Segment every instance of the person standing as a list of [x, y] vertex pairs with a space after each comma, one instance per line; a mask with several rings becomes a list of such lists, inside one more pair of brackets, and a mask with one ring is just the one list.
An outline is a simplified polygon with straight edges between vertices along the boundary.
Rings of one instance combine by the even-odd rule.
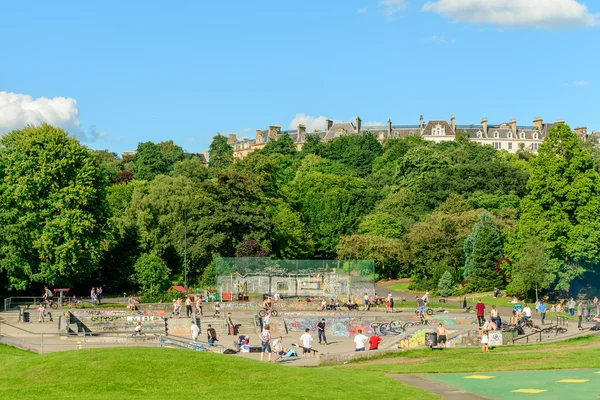
[[94, 307], [96, 304], [96, 292], [95, 287], [92, 287], [90, 294], [91, 302]]
[[97, 290], [97, 296], [98, 304], [101, 304], [103, 297], [103, 292], [102, 287], [98, 287]]
[[39, 318], [38, 322], [43, 323], [41, 322], [45, 322], [45, 307], [43, 302], [41, 302], [38, 309], [39, 314]]
[[568, 303], [569, 312], [571, 316], [574, 316], [575, 306], [576, 308], [576, 303], [572, 297]]
[[[228, 328], [228, 335], [234, 335], [235, 333], [235, 326], [232, 320], [231, 312], [228, 312], [227, 315], [226, 320]], [[270, 324], [265, 324], [265, 326], [268, 325]]]
[[364, 296], [364, 311], [368, 311], [369, 307], [369, 297], [367, 293], [365, 293]]
[[380, 343], [383, 341], [378, 335], [374, 334], [369, 338], [369, 350], [377, 350], [378, 348], [379, 343]]
[[489, 342], [488, 332], [487, 331], [483, 331], [482, 338], [481, 337], [482, 351], [485, 352], [489, 352], [488, 344]]
[[213, 329], [210, 323], [207, 327], [207, 336], [208, 342], [210, 346], [215, 346], [215, 341], [218, 341], [216, 331], [214, 328]]
[[355, 347], [355, 352], [364, 351], [365, 349], [365, 344], [368, 340], [367, 336], [363, 335], [361, 329], [359, 329], [357, 334], [354, 339]]
[[318, 335], [319, 345], [323, 342], [327, 345], [327, 341], [325, 331], [326, 325], [325, 318], [323, 318], [317, 325]]
[[546, 304], [542, 301], [541, 303], [540, 301], [539, 309], [541, 320], [541, 325], [545, 325], [544, 324], [547, 308]]
[[390, 312], [394, 313], [394, 300], [391, 292], [388, 293], [388, 298], [390, 305]]
[[195, 342], [199, 336], [200, 330], [198, 326], [193, 320], [191, 323], [191, 326], [192, 340]]
[[303, 352], [303, 357], [311, 357], [311, 352], [313, 339], [310, 333], [309, 334], [310, 330], [309, 328], [305, 328], [305, 332], [300, 338], [301, 344], [302, 342]]
[[478, 323], [480, 327], [483, 325], [485, 312], [485, 306], [481, 299], [479, 299], [477, 304], [475, 308], [476, 308]]
[[261, 361], [265, 360], [264, 359], [264, 353], [268, 351], [268, 361], [271, 362], [272, 360], [272, 351], [270, 343], [271, 339], [270, 327], [269, 324], [265, 324], [263, 330], [260, 335], [261, 343]]
[[441, 324], [443, 323], [439, 323], [438, 327], [436, 329], [438, 346], [441, 348], [445, 348], [446, 343], [447, 339], [447, 333], [445, 327]]
[[192, 308], [192, 301], [190, 296], [186, 295], [185, 305], [186, 307], [186, 315], [188, 318], [191, 317], [192, 313], [193, 313]]
[[583, 302], [580, 300], [577, 306], [578, 325], [578, 329], [581, 330], [583, 330], [582, 326], [583, 308]]
[[202, 317], [203, 315], [203, 303], [202, 296], [200, 295], [198, 295], [195, 303], [196, 309], [196, 314], [198, 314], [199, 313]]

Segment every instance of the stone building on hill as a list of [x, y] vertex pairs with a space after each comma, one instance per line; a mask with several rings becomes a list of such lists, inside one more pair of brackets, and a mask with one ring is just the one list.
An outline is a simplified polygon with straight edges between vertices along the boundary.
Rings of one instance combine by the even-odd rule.
[[[560, 120], [552, 123], [546, 123], [540, 118], [534, 118], [532, 126], [520, 126], [514, 119], [509, 122], [495, 125], [489, 124], [486, 118], [482, 119], [480, 124], [464, 125], [457, 125], [453, 114], [449, 121], [441, 120], [433, 120], [425, 122], [423, 116], [420, 116], [419, 123], [414, 125], [393, 125], [391, 120], [387, 120], [387, 125], [363, 126], [360, 117], [356, 117], [355, 122], [335, 122], [327, 119], [322, 130], [309, 133], [318, 135], [323, 142], [328, 142], [346, 135], [371, 133], [381, 142], [391, 138], [402, 138], [410, 136], [418, 136], [424, 139], [439, 143], [445, 141], [454, 141], [458, 132], [465, 132], [471, 141], [492, 146], [496, 149], [515, 153], [521, 147], [535, 152], [552, 127], [565, 121]], [[262, 148], [271, 140], [276, 140], [284, 133], [279, 125], [274, 125], [262, 130], [257, 130], [254, 139], [246, 138], [238, 139], [236, 134], [229, 134], [228, 142], [233, 148], [235, 158], [243, 158], [253, 151]], [[290, 136], [296, 145], [297, 150], [301, 150], [308, 134], [305, 126], [301, 124], [295, 129], [286, 131]], [[573, 129], [583, 140], [587, 139], [587, 128], [581, 127]], [[600, 139], [600, 133], [593, 138], [597, 143]]]

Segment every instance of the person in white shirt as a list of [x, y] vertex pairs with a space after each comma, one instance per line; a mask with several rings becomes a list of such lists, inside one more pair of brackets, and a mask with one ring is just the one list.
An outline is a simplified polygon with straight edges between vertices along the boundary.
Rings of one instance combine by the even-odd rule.
[[525, 322], [531, 318], [532, 314], [532, 312], [529, 306], [526, 304], [522, 311], [523, 315], [520, 321], [521, 324], [525, 323]]
[[192, 321], [191, 324], [191, 330], [193, 342], [194, 340], [195, 342], [198, 337], [200, 332], [200, 330], [198, 326], [195, 322]]
[[310, 332], [310, 328], [306, 328], [304, 333], [300, 338], [300, 340], [302, 344], [303, 350], [303, 356], [311, 357], [311, 350], [313, 339], [309, 332]]
[[427, 292], [423, 295], [422, 299], [425, 305], [427, 305], [427, 304], [429, 300], [429, 292]]
[[142, 329], [142, 325], [139, 321], [134, 329], [134, 336], [136, 336], [141, 335]]
[[278, 354], [284, 351], [283, 350], [282, 336], [279, 337], [273, 341], [272, 348], [274, 353]]
[[355, 350], [356, 352], [365, 350], [365, 344], [368, 340], [368, 337], [362, 334], [362, 330], [360, 328], [358, 331], [358, 335], [355, 336], [354, 340], [355, 346]]

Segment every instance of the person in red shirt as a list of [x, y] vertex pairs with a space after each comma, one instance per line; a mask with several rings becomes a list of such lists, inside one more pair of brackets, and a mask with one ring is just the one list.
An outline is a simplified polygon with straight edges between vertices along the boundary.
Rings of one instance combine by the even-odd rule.
[[484, 319], [485, 306], [481, 300], [482, 299], [479, 299], [477, 305], [476, 303], [476, 307], [478, 323], [480, 327], [483, 325]]
[[382, 339], [378, 336], [375, 334], [369, 338], [369, 341], [370, 345], [369, 350], [377, 350], [378, 348], [379, 343], [383, 342], [382, 341]]

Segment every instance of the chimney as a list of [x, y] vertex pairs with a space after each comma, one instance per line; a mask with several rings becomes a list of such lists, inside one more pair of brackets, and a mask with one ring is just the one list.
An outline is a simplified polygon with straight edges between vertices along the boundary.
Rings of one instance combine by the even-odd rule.
[[229, 134], [228, 138], [227, 143], [230, 144], [234, 143], [238, 141], [237, 136], [234, 134]]
[[269, 126], [269, 139], [273, 140], [277, 140], [280, 133], [281, 133], [281, 129], [279, 125], [272, 125], [274, 126]]
[[387, 137], [389, 138], [391, 137], [392, 127], [391, 119], [388, 119], [387, 124]]
[[209, 155], [207, 150], [204, 150], [202, 153], [204, 158], [204, 162], [208, 163], [209, 159]]
[[574, 131], [578, 137], [584, 141], [584, 143], [587, 139], [587, 127], [578, 127], [574, 129]]
[[326, 122], [325, 131], [328, 132], [333, 125], [333, 122], [331, 120], [327, 119], [324, 121]]
[[305, 134], [306, 132], [306, 126], [303, 124], [299, 124], [297, 128], [298, 134], [298, 135]]
[[419, 128], [422, 129], [424, 128], [424, 119], [422, 114], [420, 117], [420, 119]]
[[261, 130], [259, 129], [257, 129], [256, 132], [255, 144], [263, 143], [262, 142], [262, 137]]
[[453, 113], [451, 116], [451, 124], [452, 130], [455, 134], [456, 131], [455, 116]]
[[543, 126], [543, 119], [541, 118], [536, 118], [533, 120], [534, 130], [536, 130], [541, 131]]
[[357, 116], [355, 120], [356, 122], [356, 132], [359, 133], [361, 132], [361, 121], [360, 117]]
[[564, 124], [566, 122], [563, 120], [557, 120], [553, 123], [556, 125], [560, 124]]
[[481, 121], [481, 122], [483, 133], [486, 137], [487, 136], [488, 130], [488, 122], [486, 118], [484, 117]]
[[513, 134], [516, 138], [517, 128], [517, 126], [516, 119], [511, 119], [509, 123], [510, 125], [511, 130]]

